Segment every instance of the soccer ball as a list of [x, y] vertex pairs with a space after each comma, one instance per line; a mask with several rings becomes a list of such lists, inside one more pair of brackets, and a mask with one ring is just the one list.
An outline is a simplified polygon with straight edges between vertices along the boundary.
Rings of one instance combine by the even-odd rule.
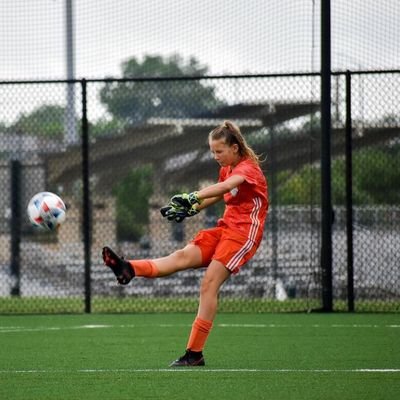
[[29, 202], [27, 209], [27, 213], [30, 221], [33, 226], [42, 230], [53, 231], [57, 229], [65, 220], [66, 216], [66, 207], [62, 199], [54, 193], [48, 192], [41, 192], [34, 195]]

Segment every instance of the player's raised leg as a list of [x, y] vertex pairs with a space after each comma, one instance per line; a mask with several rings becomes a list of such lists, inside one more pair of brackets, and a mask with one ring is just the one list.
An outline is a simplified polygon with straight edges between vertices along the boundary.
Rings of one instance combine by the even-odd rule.
[[[158, 277], [168, 276], [176, 272], [181, 271], [192, 268], [198, 268], [202, 266], [202, 255], [201, 251], [199, 247], [193, 244], [188, 244], [182, 249], [176, 251], [165, 257], [154, 259], [153, 261], [158, 271]], [[136, 262], [132, 260], [132, 263], [135, 267]]]
[[119, 256], [112, 250], [108, 247], [103, 247], [103, 260], [106, 265], [111, 268], [120, 284], [127, 284], [135, 276], [140, 276], [149, 278], [153, 278], [167, 276], [179, 271], [191, 268], [197, 268], [201, 266], [202, 262], [202, 257], [200, 248], [194, 244], [189, 244], [184, 248], [176, 251], [165, 257], [150, 260], [126, 260]]

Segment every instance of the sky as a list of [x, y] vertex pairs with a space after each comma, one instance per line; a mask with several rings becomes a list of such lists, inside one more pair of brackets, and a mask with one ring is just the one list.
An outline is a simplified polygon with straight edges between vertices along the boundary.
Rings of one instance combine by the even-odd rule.
[[[147, 54], [169, 55], [177, 52], [187, 59], [193, 55], [214, 74], [231, 73], [255, 73], [307, 71], [319, 68], [319, 0], [185, 0], [73, 0], [75, 45], [75, 68], [77, 77], [91, 77], [120, 76], [120, 63], [134, 56], [140, 58]], [[65, 0], [2, 0], [0, 7], [0, 53], [3, 60], [0, 69], [0, 80], [25, 79], [61, 79], [66, 77], [65, 58]], [[393, 68], [400, 65], [400, 4], [397, 0], [361, 1], [332, 0], [332, 67]]]
[[[320, 48], [319, 30], [320, 0], [73, 0], [74, 22], [75, 78], [121, 77], [121, 63], [134, 56], [140, 60], [147, 54], [157, 54], [166, 56], [176, 53], [181, 55], [185, 60], [194, 55], [202, 65], [208, 66], [210, 74], [271, 73], [318, 71]], [[65, 22], [65, 0], [1, 0], [0, 5], [0, 80], [66, 79]], [[400, 68], [400, 2], [396, 0], [332, 0], [332, 66], [333, 70]], [[14, 108], [8, 112], [13, 115], [18, 111]]]

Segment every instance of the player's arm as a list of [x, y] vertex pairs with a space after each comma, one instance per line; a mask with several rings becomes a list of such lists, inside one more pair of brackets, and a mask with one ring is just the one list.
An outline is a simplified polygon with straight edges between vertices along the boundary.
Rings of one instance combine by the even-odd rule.
[[223, 200], [223, 196], [215, 196], [217, 197], [213, 197], [205, 199], [200, 203], [202, 204], [195, 204], [193, 207], [197, 210], [199, 211], [208, 207], [222, 200]]
[[199, 200], [201, 205], [204, 200], [211, 198], [218, 197], [216, 198], [222, 199], [223, 195], [227, 193], [244, 182], [246, 180], [242, 176], [238, 175], [233, 175], [224, 181], [214, 184], [204, 188], [196, 192], [198, 200]]
[[233, 175], [224, 181], [214, 184], [195, 192], [178, 194], [172, 197], [169, 204], [160, 210], [162, 215], [170, 220], [174, 220], [177, 222], [182, 222], [186, 217], [190, 217], [196, 215], [203, 209], [223, 199], [223, 195], [239, 185], [246, 180], [240, 175]]
[[194, 209], [199, 211], [204, 208], [222, 199], [224, 194], [243, 183], [245, 179], [239, 175], [233, 175], [224, 181], [214, 184], [195, 192], [178, 194], [172, 197], [170, 203], [171, 204], [176, 207], [182, 207], [183, 209], [190, 210]]

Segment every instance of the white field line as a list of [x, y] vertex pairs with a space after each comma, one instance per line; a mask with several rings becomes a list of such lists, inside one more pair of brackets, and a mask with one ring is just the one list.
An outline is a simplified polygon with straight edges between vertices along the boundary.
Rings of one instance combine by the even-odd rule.
[[[191, 324], [133, 324], [117, 325], [95, 324], [88, 324], [68, 327], [66, 326], [40, 327], [6, 326], [0, 326], [0, 334], [5, 333], [15, 333], [53, 331], [75, 330], [86, 329], [104, 329], [115, 328], [122, 329], [145, 328], [151, 327], [158, 328], [166, 328], [191, 327]], [[253, 329], [294, 328], [313, 328], [317, 329], [346, 328], [374, 328], [393, 329], [400, 328], [400, 325], [393, 324], [389, 325], [363, 324], [334, 324], [326, 325], [314, 324], [310, 325], [294, 324], [235, 324], [217, 323], [214, 327], [225, 328], [249, 328]]]
[[89, 369], [67, 370], [48, 370], [44, 369], [10, 370], [0, 370], [0, 374], [55, 374], [60, 373], [64, 374], [73, 373], [85, 374], [104, 373], [187, 373], [191, 372], [200, 373], [263, 373], [267, 374], [280, 373], [294, 373], [325, 374], [348, 373], [400, 373], [400, 369], [388, 368], [389, 369], [371, 368], [347, 369], [247, 369], [245, 368], [241, 369], [237, 368], [233, 369], [219, 369], [197, 368], [170, 368], [154, 369], [148, 368], [150, 369]]

